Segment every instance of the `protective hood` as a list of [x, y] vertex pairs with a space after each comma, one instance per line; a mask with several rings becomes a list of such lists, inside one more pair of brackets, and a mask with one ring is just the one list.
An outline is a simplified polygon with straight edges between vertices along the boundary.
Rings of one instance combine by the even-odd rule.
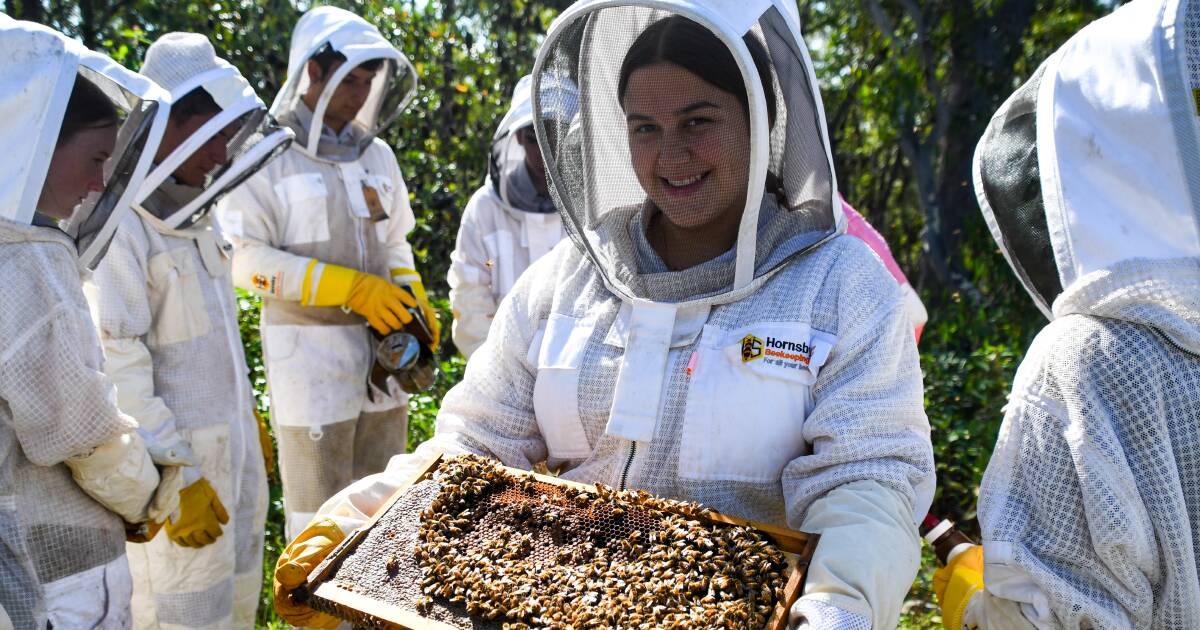
[[[1200, 253], [1200, 143], [1197, 138], [1198, 110], [1192, 95], [1200, 85], [1200, 20], [1184, 1], [1138, 0], [1087, 26], [1061, 48], [997, 111], [977, 148], [974, 161], [975, 185], [981, 208], [998, 245], [1039, 308], [1051, 319], [1072, 311], [1122, 317], [1107, 296], [1121, 294], [1131, 306], [1129, 288], [1148, 281], [1137, 260], [1162, 272], [1166, 261], [1178, 261], [1181, 270], [1195, 265]], [[1174, 302], [1183, 316], [1196, 317], [1198, 293]], [[1141, 302], [1166, 300], [1157, 290], [1141, 290]], [[1180, 285], [1164, 275], [1159, 283]], [[1087, 291], [1073, 290], [1086, 281]], [[1102, 273], [1104, 283], [1091, 276]]]
[[[571, 239], [597, 268], [608, 288], [625, 302], [618, 324], [624, 349], [606, 433], [643, 442], [654, 433], [670, 347], [695, 340], [713, 305], [739, 300], [758, 289], [771, 275], [799, 256], [845, 230], [818, 86], [793, 3], [777, 0], [651, 0], [643, 1], [585, 0], [572, 5], [554, 21], [538, 54], [533, 75], [534, 123], [554, 199]], [[578, 85], [578, 113], [568, 118], [559, 114], [570, 109], [563, 94], [544, 87], [564, 84]], [[671, 267], [665, 259], [693, 261]]]
[[[709, 304], [738, 300], [793, 258], [844, 230], [820, 94], [794, 6], [781, 0], [694, 2], [671, 0], [636, 2], [592, 0], [575, 3], [554, 22], [540, 51], [534, 73], [535, 124], [554, 195], [572, 239], [600, 268], [610, 289], [625, 299], [675, 303]], [[722, 265], [707, 264], [674, 273], [678, 277], [663, 284], [660, 271], [638, 267], [637, 231], [660, 215], [679, 227], [691, 227], [715, 215], [738, 224], [735, 244]], [[552, 113], [565, 109], [562, 99], [541, 86], [568, 82], [579, 86], [580, 112], [569, 121], [559, 121]], [[686, 95], [714, 95], [723, 107], [692, 109], [694, 116], [662, 111], [660, 104]], [[657, 286], [678, 284], [677, 280], [695, 288], [689, 295], [658, 291]], [[760, 221], [760, 208], [778, 208], [767, 222]], [[687, 109], [704, 103], [679, 103]]]
[[[416, 72], [409, 60], [381, 35], [378, 29], [359, 16], [339, 8], [324, 6], [307, 11], [297, 23], [292, 39], [286, 80], [270, 109], [271, 113], [295, 130], [299, 147], [309, 156], [330, 161], [354, 161], [381, 131], [394, 122], [415, 94], [417, 86]], [[348, 134], [335, 129], [334, 137], [323, 139], [322, 126], [327, 107], [338, 86], [353, 69], [371, 60], [381, 60], [364, 103], [353, 120]], [[341, 53], [347, 60], [333, 70], [311, 113], [301, 100], [308, 90], [311, 82], [307, 69], [308, 59], [325, 50]]]
[[105, 168], [104, 191], [88, 195], [60, 227], [74, 240], [83, 266], [94, 269], [107, 248], [113, 234], [146, 175], [162, 135], [169, 108], [165, 93], [149, 80], [123, 68], [104, 55], [87, 50], [81, 44], [46, 27], [0, 15], [0, 47], [7, 55], [0, 73], [0, 144], [7, 151], [5, 167], [0, 174], [0, 217], [24, 225], [32, 224], [75, 81], [87, 80], [107, 95], [122, 121], [113, 152]]
[[[268, 114], [265, 105], [234, 66], [217, 57], [211, 44], [205, 36], [193, 33], [167, 33], [148, 48], [141, 73], [169, 91], [171, 100], [176, 103], [188, 96], [207, 96], [218, 109], [205, 123], [156, 164], [142, 184], [135, 203], [144, 212], [156, 218], [168, 229], [187, 229], [202, 219], [221, 196], [255, 173], [287, 148], [294, 137], [292, 130], [280, 128]], [[197, 181], [181, 182], [177, 169], [199, 152], [210, 165], [208, 172], [188, 172]], [[171, 125], [187, 123], [172, 119]]]
[[[511, 213], [516, 212], [551, 213], [557, 211], [551, 200], [538, 194], [531, 175], [525, 163], [526, 152], [517, 139], [517, 131], [533, 125], [532, 76], [526, 75], [519, 80], [515, 88], [510, 108], [502, 120], [492, 139], [489, 163], [488, 182], [496, 191], [505, 209]], [[551, 82], [542, 85], [542, 90], [549, 93], [543, 97], [548, 101], [552, 100], [562, 106], [552, 112], [558, 121], [568, 124], [578, 113], [578, 91], [575, 85], [569, 82], [555, 83]]]

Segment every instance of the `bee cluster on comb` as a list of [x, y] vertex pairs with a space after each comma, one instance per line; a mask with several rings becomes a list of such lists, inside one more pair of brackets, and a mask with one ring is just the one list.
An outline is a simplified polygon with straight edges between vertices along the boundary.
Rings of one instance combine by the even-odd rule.
[[562, 487], [511, 474], [483, 458], [463, 456], [443, 465], [442, 489], [423, 516], [415, 555], [425, 574], [421, 607], [427, 607], [434, 595], [465, 608], [468, 613], [488, 620], [503, 619], [509, 628], [672, 627], [762, 628], [784, 592], [785, 556], [753, 528], [725, 525], [715, 527], [704, 520], [705, 510], [693, 504], [659, 499], [643, 492], [618, 492], [600, 485], [594, 493], [572, 487]]
[[[720, 515], [693, 503], [660, 499], [641, 491], [618, 491], [602, 485], [588, 486], [507, 469], [487, 459], [468, 455], [440, 461], [395, 498], [379, 515], [310, 576], [314, 607], [367, 627], [508, 629], [539, 628], [784, 628], [787, 606], [798, 591], [807, 555], [816, 547], [814, 538], [774, 527], [769, 534], [744, 521]], [[791, 541], [781, 551], [780, 532]]]

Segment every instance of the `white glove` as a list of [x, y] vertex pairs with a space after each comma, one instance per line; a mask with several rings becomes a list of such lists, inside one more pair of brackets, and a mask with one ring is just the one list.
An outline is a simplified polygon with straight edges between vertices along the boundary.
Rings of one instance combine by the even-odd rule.
[[136, 433], [125, 433], [83, 455], [70, 458], [64, 463], [71, 469], [74, 480], [87, 494], [110, 510], [119, 515], [128, 523], [139, 523], [148, 520], [148, 510], [160, 481], [160, 477], [141, 437]]
[[150, 519], [159, 523], [165, 522], [169, 517], [179, 517], [175, 513], [178, 508], [180, 491], [198, 480], [203, 476], [198, 467], [198, 461], [187, 441], [178, 437], [171, 444], [163, 445], [148, 440], [147, 449], [153, 462], [161, 468], [160, 473], [161, 480], [149, 510]]

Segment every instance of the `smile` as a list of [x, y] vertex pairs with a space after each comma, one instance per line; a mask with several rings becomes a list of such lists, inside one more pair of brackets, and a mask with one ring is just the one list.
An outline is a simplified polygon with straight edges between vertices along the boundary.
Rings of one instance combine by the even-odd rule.
[[700, 187], [711, 173], [710, 171], [695, 176], [679, 179], [660, 177], [668, 192], [672, 194], [688, 194], [693, 192]]

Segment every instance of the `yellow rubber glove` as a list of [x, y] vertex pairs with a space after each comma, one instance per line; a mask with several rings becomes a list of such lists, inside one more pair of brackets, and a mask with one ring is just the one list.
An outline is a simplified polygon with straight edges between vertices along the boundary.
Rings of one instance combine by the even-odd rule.
[[345, 537], [340, 527], [330, 518], [316, 518], [287, 546], [278, 559], [275, 571], [273, 588], [276, 613], [285, 621], [295, 626], [332, 630], [338, 626], [339, 620], [329, 615], [315, 611], [303, 604], [293, 601], [291, 593], [305, 583], [309, 574]]
[[440, 324], [437, 318], [437, 311], [432, 307], [430, 303], [422, 282], [418, 280], [409, 283], [410, 290], [411, 289], [430, 329], [433, 342], [431, 348], [435, 353], [440, 345], [440, 335], [441, 333]]
[[[417, 306], [415, 298], [407, 292], [383, 277], [336, 265], [322, 263], [312, 260], [304, 280], [302, 296], [302, 303], [311, 306], [343, 306], [364, 317], [375, 330], [384, 335], [399, 329], [414, 318], [408, 309]], [[310, 294], [309, 290], [314, 273], [319, 273], [316, 291]]]
[[275, 468], [275, 458], [273, 445], [266, 422], [260, 413], [256, 408], [252, 408], [258, 427], [258, 436], [262, 452], [266, 474], [269, 476], [273, 475]]
[[359, 272], [355, 277], [345, 306], [366, 318], [369, 324], [381, 334], [385, 335], [402, 328], [404, 324], [411, 322], [414, 316], [407, 309], [417, 306], [414, 297], [388, 280], [376, 275]]
[[983, 571], [983, 548], [979, 545], [972, 545], [969, 549], [959, 554], [949, 563], [935, 572], [933, 579], [933, 586], [943, 613], [943, 627], [947, 630], [961, 630], [966, 607], [972, 596], [984, 588]]
[[437, 317], [437, 311], [430, 303], [420, 275], [415, 269], [403, 268], [392, 268], [390, 274], [393, 282], [409, 288], [416, 300], [429, 327], [433, 340], [431, 350], [436, 351], [440, 345], [440, 323]]
[[164, 528], [172, 541], [181, 546], [199, 548], [210, 544], [222, 535], [221, 525], [228, 523], [229, 515], [213, 488], [204, 477], [180, 490], [179, 519], [170, 519], [164, 524]]

